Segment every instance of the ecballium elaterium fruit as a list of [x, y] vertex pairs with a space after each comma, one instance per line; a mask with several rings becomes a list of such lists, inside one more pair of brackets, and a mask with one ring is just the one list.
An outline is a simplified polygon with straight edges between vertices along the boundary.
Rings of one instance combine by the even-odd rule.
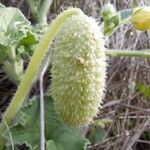
[[80, 16], [75, 16], [70, 19], [66, 22], [57, 36], [53, 44], [52, 61], [52, 71], [51, 69], [52, 77], [51, 94], [54, 101], [55, 110], [63, 121], [71, 126], [75, 126], [76, 127], [85, 125], [89, 124], [93, 117], [98, 112], [98, 108], [102, 102], [102, 99], [105, 87], [106, 65], [105, 55], [104, 48], [104, 41], [101, 30], [93, 18], [89, 17], [85, 15], [78, 15]]

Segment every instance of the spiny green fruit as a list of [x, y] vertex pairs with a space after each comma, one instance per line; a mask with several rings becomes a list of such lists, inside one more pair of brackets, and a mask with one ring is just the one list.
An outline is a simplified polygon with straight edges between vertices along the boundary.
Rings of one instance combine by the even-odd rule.
[[105, 86], [105, 71], [106, 66], [104, 48], [104, 42], [102, 34], [100, 29], [96, 22], [91, 18], [85, 15], [78, 15], [80, 16], [75, 16], [70, 19], [66, 22], [57, 36], [53, 44], [52, 61], [52, 77], [51, 94], [54, 101], [55, 110], [63, 121], [71, 126], [82, 126], [88, 124], [92, 119], [94, 115], [98, 112], [98, 108], [102, 102], [103, 93]]

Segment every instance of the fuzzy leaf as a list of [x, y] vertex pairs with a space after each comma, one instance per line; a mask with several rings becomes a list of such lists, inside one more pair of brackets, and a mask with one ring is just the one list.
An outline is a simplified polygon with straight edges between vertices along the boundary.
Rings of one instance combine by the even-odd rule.
[[53, 140], [49, 140], [48, 142], [47, 140], [46, 148], [47, 146], [47, 150], [58, 150], [56, 146], [56, 144]]
[[28, 31], [27, 34], [27, 36], [23, 38], [20, 42], [21, 45], [27, 45], [36, 44], [38, 41], [37, 36], [30, 31]]
[[11, 24], [17, 21], [22, 23], [22, 25], [27, 25], [31, 24], [29, 22], [24, 16], [19, 9], [11, 7], [0, 7], [1, 17], [0, 15], [1, 20], [3, 16], [3, 19], [1, 23], [2, 23], [2, 27], [1, 28], [5, 31], [7, 31], [8, 27], [10, 27]]
[[95, 144], [103, 140], [104, 140], [104, 139], [106, 132], [103, 128], [93, 126], [91, 129], [90, 133], [88, 137], [88, 138], [92, 144]]
[[131, 18], [131, 16], [133, 12], [133, 10], [131, 9], [124, 9], [126, 10], [122, 10], [119, 12], [121, 17], [121, 24], [124, 24], [129, 22]]
[[5, 46], [0, 44], [0, 64], [4, 63], [2, 62], [5, 61], [7, 59], [8, 55], [8, 47]]
[[[62, 122], [60, 120], [56, 114], [53, 107], [53, 102], [51, 98], [50, 97], [46, 97], [45, 102], [45, 116], [46, 132], [45, 130], [46, 138], [47, 142], [48, 140], [47, 146], [50, 150], [50, 146], [55, 147], [55, 149], [54, 150], [57, 148], [57, 150], [83, 150], [85, 145], [88, 141], [80, 132], [79, 129], [71, 128], [67, 126]], [[39, 100], [38, 98], [34, 98], [30, 104], [22, 109], [21, 110], [17, 117], [16, 115], [17, 120], [14, 121], [14, 124], [10, 129], [12, 135], [13, 141], [15, 145], [25, 143], [30, 149], [35, 150], [39, 149], [39, 144], [40, 140], [39, 119], [40, 114], [38, 113], [40, 112], [39, 107]], [[7, 146], [11, 146], [11, 142], [9, 136], [9, 131], [6, 131], [5, 136], [5, 137], [7, 141]]]
[[120, 13], [121, 17], [121, 21], [124, 22], [127, 20], [128, 21], [130, 19], [133, 12], [133, 10], [131, 9], [127, 9], [125, 10], [121, 10]]
[[[3, 51], [5, 50], [1, 47], [8, 47], [8, 49], [11, 49], [11, 46], [17, 47], [20, 45], [28, 45], [37, 43], [37, 39], [35, 35], [31, 32], [30, 25], [30, 23], [25, 17], [19, 9], [10, 7], [0, 7], [0, 23], [1, 21], [0, 29], [0, 49], [0, 54], [2, 54], [2, 50]], [[0, 60], [1, 62], [1, 57]]]

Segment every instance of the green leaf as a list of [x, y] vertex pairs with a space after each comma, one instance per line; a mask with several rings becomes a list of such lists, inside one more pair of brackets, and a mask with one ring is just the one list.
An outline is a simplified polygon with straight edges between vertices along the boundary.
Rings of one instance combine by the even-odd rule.
[[[45, 132], [46, 136], [46, 140], [50, 142], [47, 143], [49, 148], [52, 144], [52, 146], [57, 148], [57, 150], [83, 150], [85, 145], [88, 141], [81, 133], [79, 129], [73, 128], [71, 128], [65, 125], [58, 117], [54, 110], [53, 106], [53, 102], [51, 98], [46, 96], [45, 101], [45, 118], [46, 130]], [[40, 134], [39, 125], [40, 124], [39, 119], [40, 114], [38, 113], [40, 112], [39, 107], [39, 100], [38, 98], [34, 98], [28, 106], [24, 107], [20, 112], [16, 118], [13, 125], [10, 129], [12, 136], [14, 144], [21, 144], [25, 143], [30, 149], [35, 150], [39, 149], [40, 138]], [[9, 136], [9, 131], [6, 131], [5, 136], [5, 137], [7, 141], [7, 146], [11, 146], [11, 142]]]
[[122, 10], [119, 12], [121, 17], [121, 22], [125, 22], [129, 21], [133, 12], [133, 10], [131, 9], [125, 9], [127, 10]]
[[[1, 21], [0, 30], [0, 64], [9, 59], [11, 59], [11, 54], [14, 54], [15, 57], [21, 57], [25, 55], [28, 56], [32, 55], [32, 54], [34, 50], [34, 46], [38, 41], [38, 39], [37, 35], [32, 32], [33, 28], [31, 28], [30, 23], [19, 9], [11, 7], [6, 7], [2, 5], [0, 5], [0, 23]], [[12, 48], [12, 46], [15, 51], [13, 53], [11, 52]], [[14, 62], [9, 62], [12, 63]], [[14, 59], [13, 61], [15, 61]], [[25, 47], [22, 47], [23, 46]]]
[[89, 133], [88, 138], [92, 144], [95, 144], [101, 142], [103, 139], [104, 141], [104, 139], [106, 132], [103, 128], [92, 126], [90, 131], [90, 135]]
[[120, 14], [117, 14], [115, 15], [110, 18], [110, 22], [113, 22], [114, 23], [114, 27], [117, 27], [119, 25], [120, 21]]
[[2, 64], [6, 59], [7, 61], [8, 55], [9, 50], [8, 47], [5, 46], [0, 44], [0, 64]]
[[149, 98], [150, 98], [150, 87], [146, 84], [139, 84], [138, 86], [138, 90], [144, 97]]
[[27, 36], [23, 38], [20, 42], [21, 45], [26, 45], [37, 44], [38, 42], [37, 36], [33, 33], [30, 31], [28, 31], [27, 34]]
[[[37, 43], [37, 39], [36, 35], [31, 32], [30, 22], [28, 21], [19, 9], [10, 7], [0, 7], [0, 23], [1, 21], [0, 30], [0, 50], [0, 54], [2, 53], [3, 47], [7, 47], [7, 48], [11, 49], [12, 46], [16, 48], [17, 47], [20, 45], [28, 45], [35, 44]], [[0, 59], [1, 61], [1, 57]]]
[[46, 150], [58, 150], [56, 146], [56, 144], [53, 140], [49, 140], [48, 142], [47, 140], [46, 146]]
[[103, 20], [104, 18], [104, 35], [109, 35], [113, 34], [114, 31], [119, 27], [121, 19], [120, 17], [120, 13], [116, 13], [116, 14], [110, 17], [109, 16], [105, 18], [104, 16]]
[[5, 33], [9, 30], [11, 29], [20, 26], [18, 27], [25, 26], [29, 26], [30, 24], [30, 23], [24, 16], [19, 9], [11, 7], [0, 7], [0, 15], [1, 13], [0, 18], [1, 25], [0, 28], [0, 32], [4, 32]]

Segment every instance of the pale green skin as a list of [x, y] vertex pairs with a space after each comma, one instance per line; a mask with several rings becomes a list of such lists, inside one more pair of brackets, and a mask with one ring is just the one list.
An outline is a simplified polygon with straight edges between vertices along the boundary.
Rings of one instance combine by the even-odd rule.
[[98, 112], [98, 108], [102, 102], [103, 93], [105, 86], [106, 63], [105, 58], [104, 47], [104, 43], [101, 31], [94, 19], [84, 15], [74, 16], [65, 23], [55, 40], [53, 45], [52, 62], [52, 77], [51, 94], [54, 101], [56, 111], [62, 119], [63, 121], [67, 123], [71, 126], [82, 126], [88, 124], [92, 119], [94, 115]]
[[[6, 128], [11, 125], [15, 116], [22, 105], [32, 86], [33, 82], [37, 78], [41, 68], [42, 62], [45, 58], [45, 56], [48, 52], [50, 50], [49, 48], [51, 45], [55, 37], [60, 30], [64, 23], [70, 18], [75, 15], [83, 14], [83, 13], [80, 9], [76, 8], [72, 8], [70, 9], [69, 9], [60, 14], [51, 24], [48, 30], [43, 37], [43, 38], [38, 45], [32, 57], [31, 58], [30, 62], [23, 77], [19, 87], [18, 87], [17, 91], [3, 116], [3, 119], [1, 123], [0, 124], [0, 150], [4, 150], [3, 149], [5, 145], [5, 141], [2, 135]], [[7, 126], [6, 125], [7, 122]]]

